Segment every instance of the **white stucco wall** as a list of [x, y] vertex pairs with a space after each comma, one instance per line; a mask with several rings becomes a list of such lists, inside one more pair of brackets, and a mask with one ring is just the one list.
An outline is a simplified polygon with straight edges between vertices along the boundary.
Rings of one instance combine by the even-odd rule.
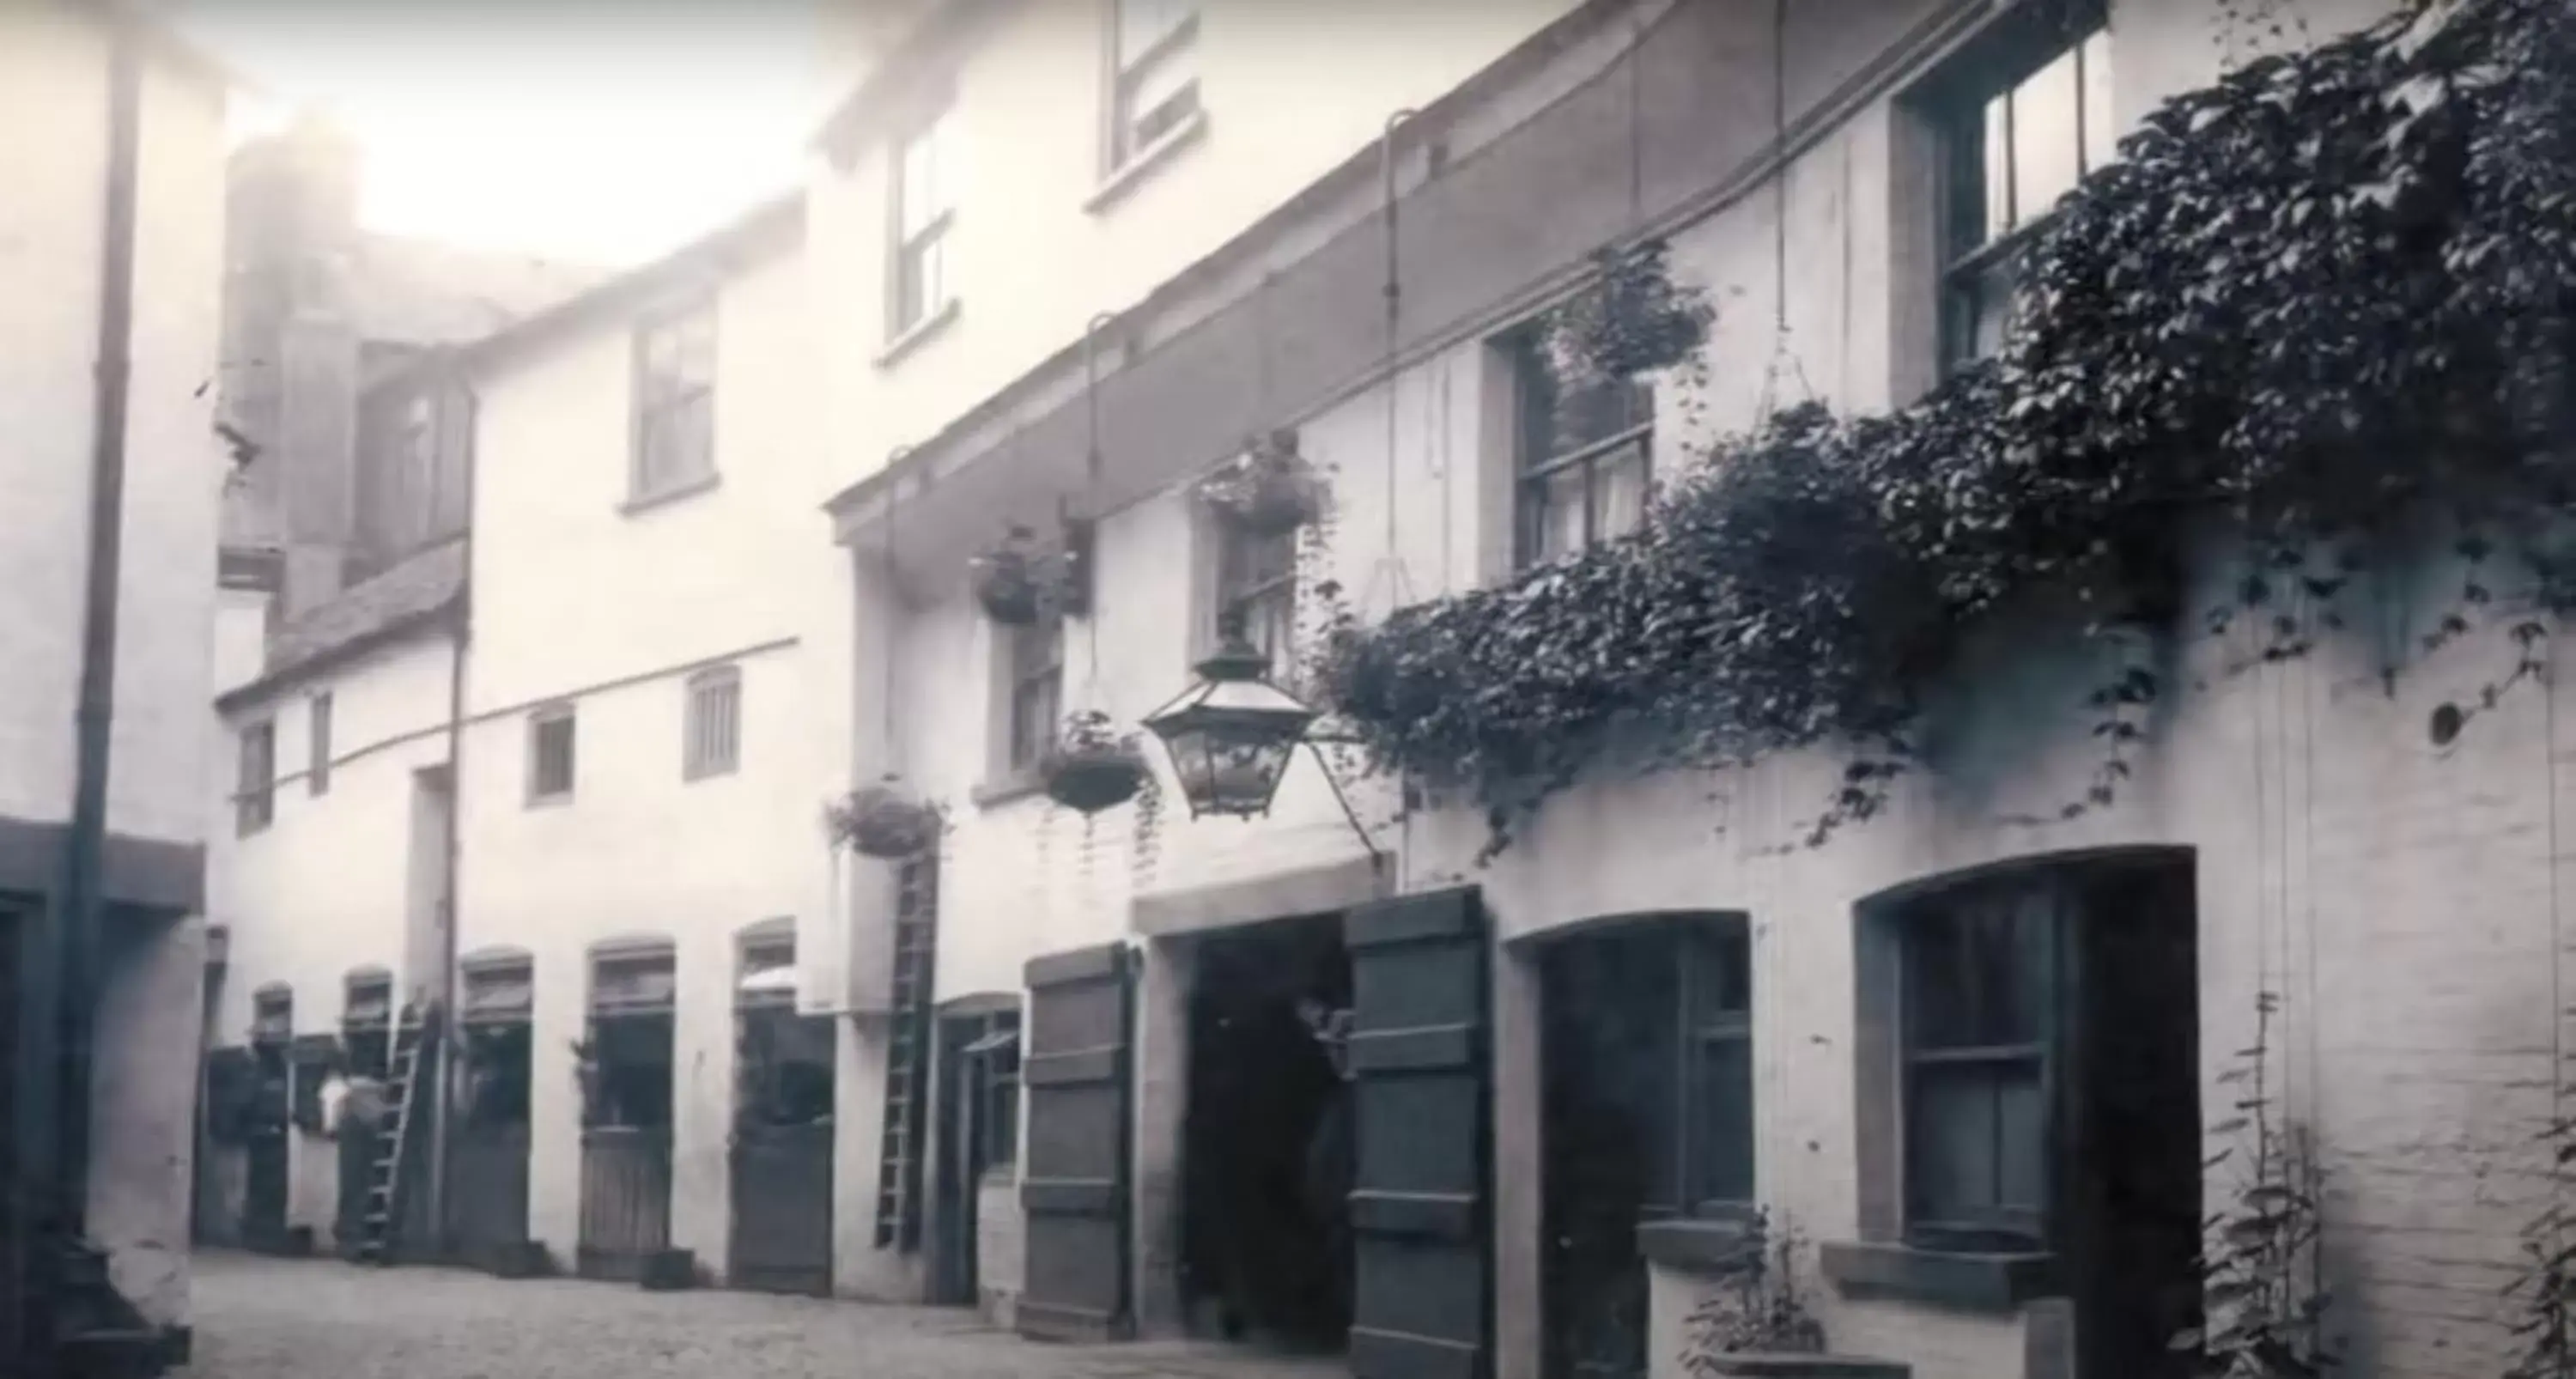
[[[1652, 909], [1742, 909], [1754, 922], [1759, 1196], [1814, 1241], [1859, 1231], [1854, 905], [1891, 887], [2001, 860], [2120, 845], [2187, 846], [2197, 860], [2203, 1106], [2224, 1105], [2217, 1077], [2248, 1039], [2258, 991], [2284, 997], [2273, 1043], [2284, 1108], [2320, 1135], [2332, 1184], [2326, 1261], [2356, 1368], [2384, 1374], [2452, 1374], [2502, 1354], [2514, 1236], [2535, 1209], [2556, 1047], [2558, 800], [2556, 695], [2525, 687], [2446, 751], [2425, 741], [2426, 714], [2494, 676], [2494, 657], [2453, 651], [2381, 688], [2381, 647], [2346, 643], [2289, 666], [2230, 673], [2248, 645], [2203, 637], [2188, 643], [2139, 775], [2116, 808], [2069, 822], [2027, 823], [2080, 796], [2097, 759], [2083, 696], [2102, 677], [2097, 653], [2041, 623], [1964, 667], [1927, 735], [1935, 769], [1905, 785], [1890, 816], [1847, 829], [1820, 852], [1780, 848], [1827, 798], [1840, 763], [1812, 753], [1737, 771], [1593, 785], [1557, 798], [1491, 866], [1474, 863], [1484, 828], [1474, 811], [1429, 811], [1380, 832], [1406, 889], [1475, 882], [1518, 972], [1534, 938], [1593, 917]], [[1350, 856], [1349, 833], [1303, 763], [1266, 822], [1193, 825], [1167, 815], [1152, 865], [1137, 862], [1132, 808], [1085, 822], [1035, 799], [970, 803], [990, 769], [992, 633], [959, 589], [929, 596], [899, 637], [906, 769], [954, 810], [938, 989], [942, 998], [1013, 987], [1027, 957], [1121, 936], [1129, 904]], [[1710, 286], [1722, 315], [1709, 349], [1708, 427], [1734, 429], [1804, 388], [1844, 408], [1890, 406], [1928, 377], [1923, 341], [1901, 335], [1906, 295], [1930, 290], [1903, 268], [1905, 118], [1890, 98], [1870, 104], [1800, 154], [1790, 175], [1787, 298], [1796, 367], [1775, 372], [1773, 194], [1765, 187], [1673, 235], [1676, 273]], [[1385, 546], [1387, 395], [1373, 389], [1299, 422], [1301, 450], [1332, 472], [1339, 518], [1327, 564], [1366, 614], [1383, 612], [1396, 563], [1417, 598], [1492, 579], [1509, 544], [1495, 366], [1482, 342], [1466, 342], [1404, 372], [1396, 382], [1395, 547]], [[1097, 628], [1072, 624], [1065, 701], [1131, 722], [1185, 682], [1198, 578], [1187, 502], [1171, 493], [1110, 516], [1100, 531]], [[2034, 1372], [2048, 1319], [1852, 1299], [1809, 1288], [1837, 1349], [1907, 1360], [1922, 1379]], [[1504, 1373], [1536, 1373], [1537, 1115], [1530, 1067], [1497, 1068], [1497, 1219]], [[2117, 104], [2125, 120], [2216, 71], [2212, 9], [2132, 3], [2114, 6]], [[2457, 572], [2433, 564], [2382, 590], [2394, 647], [2407, 646]], [[1678, 1372], [1679, 1320], [1706, 1283], [1656, 1271], [1657, 1372]], [[1535, 1060], [1529, 993], [1507, 974], [1495, 1017], [1505, 1060]], [[1658, 467], [1671, 473], [1699, 440], [1675, 424], [1658, 432]], [[2312, 6], [2307, 32], [2323, 38], [2374, 7]]]
[[[12, 191], [0, 214], [0, 299], [10, 303], [11, 331], [0, 347], [0, 432], [13, 440], [0, 462], [18, 527], [0, 555], [0, 641], [11, 648], [12, 669], [0, 699], [0, 817], [58, 822], [69, 817], [87, 540], [107, 144], [106, 30], [71, 7], [39, 3], [0, 14], [0, 116], [11, 128], [48, 130], [45, 138], [16, 141], [2, 160]], [[210, 429], [220, 287], [223, 99], [220, 92], [164, 63], [146, 66], [140, 141], [128, 452], [108, 826], [116, 832], [192, 844], [204, 838], [198, 772], [212, 650], [215, 510], [224, 464]]]
[[1206, 122], [1203, 135], [1103, 205], [1085, 209], [1102, 183], [1106, 5], [1056, 4], [1015, 7], [965, 56], [955, 76], [949, 185], [956, 218], [945, 239], [948, 280], [960, 306], [956, 322], [885, 368], [877, 365], [887, 334], [888, 129], [872, 128], [845, 169], [818, 161], [809, 179], [817, 297], [837, 324], [824, 342], [834, 489], [866, 475], [897, 445], [919, 441], [1045, 356], [1077, 340], [1095, 313], [1123, 309], [1379, 138], [1390, 115], [1435, 99], [1573, 7], [1572, 0], [1501, 0], [1473, 5], [1375, 5], [1353, 0], [1294, 5], [1202, 5], [1191, 52]]
[[[207, 803], [217, 824], [209, 853], [208, 918], [227, 929], [229, 961], [215, 993], [210, 1035], [215, 1047], [244, 1045], [249, 1039], [254, 992], [273, 981], [290, 987], [296, 1033], [339, 1033], [349, 973], [363, 966], [392, 972], [398, 999], [435, 977], [408, 948], [414, 888], [438, 879], [417, 874], [410, 841], [424, 811], [434, 816], [442, 806], [421, 790], [420, 772], [445, 767], [454, 644], [445, 632], [423, 632], [391, 643], [223, 712], [215, 753], [222, 762]], [[298, 1131], [290, 1133], [288, 1225], [311, 1227], [319, 1248], [335, 1244], [339, 1175], [336, 1144]], [[244, 837], [234, 825], [239, 732], [261, 720], [274, 726], [277, 768], [272, 823]], [[331, 762], [326, 793], [313, 794], [311, 716], [316, 697], [331, 695]]]
[[[759, 920], [813, 915], [831, 903], [832, 864], [820, 823], [826, 797], [847, 787], [848, 567], [816, 505], [821, 447], [813, 423], [816, 376], [801, 253], [781, 248], [717, 275], [716, 486], [661, 505], [627, 511], [633, 318], [612, 313], [506, 356], [479, 373], [474, 563], [475, 619], [461, 785], [460, 951], [507, 943], [533, 952], [535, 976], [531, 1232], [568, 1268], [578, 1243], [579, 1109], [569, 1045], [585, 1031], [588, 950], [600, 939], [651, 933], [676, 943], [678, 978], [672, 1241], [718, 1278], [726, 1267], [727, 1149], [733, 1090], [732, 984], [736, 933]], [[728, 776], [683, 780], [682, 741], [688, 672], [720, 662], [741, 674], [740, 768]], [[528, 803], [528, 709], [559, 700], [576, 708], [576, 785], [569, 801]], [[867, 1071], [865, 1043], [845, 1032], [840, 1081], [845, 1139], [873, 1120], [882, 1088]], [[862, 1238], [841, 1253], [842, 1287], [880, 1287]], [[866, 1210], [874, 1169], [843, 1179], [847, 1213]]]

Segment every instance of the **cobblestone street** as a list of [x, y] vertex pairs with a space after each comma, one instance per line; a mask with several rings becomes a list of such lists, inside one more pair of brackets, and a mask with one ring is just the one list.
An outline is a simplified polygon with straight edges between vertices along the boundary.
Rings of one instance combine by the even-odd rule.
[[292, 1261], [211, 1252], [195, 1258], [194, 1361], [177, 1379], [624, 1379], [644, 1375], [717, 1379], [864, 1376], [868, 1379], [1322, 1379], [1345, 1372], [1334, 1362], [1272, 1359], [1195, 1344], [1151, 1342], [1108, 1347], [1040, 1346], [984, 1325], [967, 1311], [762, 1296], [730, 1292], [648, 1293], [629, 1286], [562, 1280], [504, 1282], [473, 1272], [423, 1269], [369, 1270], [329, 1261]]

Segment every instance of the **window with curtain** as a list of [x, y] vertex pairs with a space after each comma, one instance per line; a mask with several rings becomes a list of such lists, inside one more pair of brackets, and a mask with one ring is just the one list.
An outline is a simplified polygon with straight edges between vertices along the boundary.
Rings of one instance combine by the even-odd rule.
[[[1966, 69], [1950, 75], [1937, 110], [1946, 169], [1942, 330], [1945, 367], [1955, 367], [1995, 352], [2009, 327], [2016, 282], [2012, 252], [2082, 177], [2116, 157], [2110, 33], [2098, 26], [2053, 34], [2011, 31], [1962, 59]], [[2031, 29], [2039, 21], [2020, 16], [2010, 22]]]
[[713, 398], [716, 362], [715, 315], [710, 301], [647, 323], [636, 333], [636, 445], [631, 477], [630, 500], [648, 500], [683, 490], [713, 477]]
[[685, 689], [683, 779], [692, 780], [733, 773], [739, 766], [741, 726], [741, 683], [738, 668], [727, 666], [702, 671], [688, 678]]
[[1188, 123], [1201, 109], [1195, 46], [1198, 6], [1190, 0], [1114, 0], [1112, 31], [1112, 74], [1107, 171], [1115, 173]]
[[897, 143], [892, 154], [892, 189], [895, 227], [888, 335], [897, 338], [924, 324], [948, 305], [951, 295], [944, 244], [953, 215], [953, 118], [945, 106], [922, 121]]
[[1625, 535], [1641, 525], [1651, 490], [1652, 385], [1640, 379], [1570, 379], [1562, 377], [1538, 331], [1515, 335], [1505, 346], [1513, 364], [1516, 410], [1518, 557], [1523, 566], [1543, 563]]
[[1220, 518], [1216, 522], [1218, 548], [1216, 629], [1224, 629], [1229, 618], [1237, 619], [1247, 641], [1269, 659], [1272, 679], [1283, 682], [1293, 668], [1296, 585], [1296, 532], [1269, 533], [1249, 532]]

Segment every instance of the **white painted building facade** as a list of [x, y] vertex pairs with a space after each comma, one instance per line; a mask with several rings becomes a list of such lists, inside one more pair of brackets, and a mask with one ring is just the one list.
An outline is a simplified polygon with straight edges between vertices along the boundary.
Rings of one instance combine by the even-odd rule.
[[[2115, 855], [2190, 865], [2199, 1104], [2217, 1107], [2261, 992], [2284, 1002], [2269, 1034], [2282, 1109], [2317, 1135], [2329, 1176], [2327, 1265], [2354, 1366], [2386, 1374], [2442, 1374], [2505, 1350], [2517, 1232], [2536, 1210], [2556, 1026], [2550, 696], [2524, 695], [2456, 746], [2426, 740], [2427, 713], [2475, 693], [2483, 668], [2435, 662], [2384, 693], [2374, 647], [2338, 646], [2302, 664], [2225, 674], [2241, 647], [2194, 643], [2137, 782], [2116, 809], [2049, 823], [2095, 764], [2082, 695], [2099, 669], [2033, 628], [2010, 630], [1937, 712], [1936, 770], [1819, 851], [1781, 848], [1829, 794], [1841, 762], [1796, 756], [1746, 771], [1589, 785], [1556, 799], [1489, 865], [1473, 811], [1396, 811], [1381, 782], [1351, 788], [1377, 870], [1310, 760], [1300, 759], [1266, 820], [1187, 822], [1166, 769], [1158, 819], [1128, 807], [1087, 820], [1032, 794], [1009, 760], [1010, 636], [976, 609], [965, 560], [1015, 519], [1046, 530], [1059, 508], [1097, 517], [1089, 616], [1068, 619], [1057, 660], [1060, 703], [1132, 725], [1183, 686], [1212, 629], [1217, 536], [1185, 486], [1252, 434], [1284, 425], [1332, 480], [1334, 519], [1298, 580], [1335, 579], [1364, 613], [1505, 578], [1519, 541], [1510, 328], [1573, 286], [1592, 247], [1641, 235], [1668, 236], [1676, 275], [1708, 286], [1719, 309], [1701, 422], [1683, 420], [1681, 380], [1659, 381], [1651, 448], [1657, 473], [1802, 388], [1842, 409], [1879, 410], [1916, 396], [1939, 371], [1939, 255], [1927, 90], [1961, 75], [1998, 19], [1983, 5], [1799, 8], [1777, 38], [1765, 16], [1701, 6], [1591, 6], [1483, 81], [1411, 119], [1395, 140], [1401, 345], [1388, 368], [1376, 293], [1385, 210], [1374, 156], [1333, 170], [1286, 214], [1216, 252], [1109, 321], [1094, 377], [1071, 349], [1011, 381], [836, 501], [867, 613], [892, 621], [896, 712], [886, 730], [860, 723], [860, 779], [886, 768], [948, 808], [937, 999], [965, 1003], [1021, 989], [1025, 964], [1106, 943], [1135, 965], [1123, 1213], [1123, 1321], [1151, 1333], [1189, 1326], [1180, 1298], [1187, 991], [1210, 936], [1244, 923], [1471, 885], [1490, 929], [1491, 1359], [1503, 1375], [1547, 1373], [1542, 996], [1550, 953], [1612, 919], [1704, 914], [1742, 935], [1749, 982], [1751, 1199], [1801, 1234], [1809, 1297], [1836, 1351], [1903, 1362], [1918, 1376], [2075, 1373], [2083, 1315], [2062, 1286], [2030, 1286], [2010, 1259], [1947, 1259], [1905, 1243], [1890, 993], [1902, 906], [1951, 882]], [[2253, 50], [2212, 7], [2112, 4], [2106, 108], [2118, 127]], [[1687, 1313], [1716, 1287], [1682, 1224], [1648, 1262], [1650, 1369], [1678, 1373]], [[1769, 170], [1773, 64], [1789, 81], [1786, 188]], [[2359, 3], [2303, 16], [2314, 39], [2376, 15]], [[1972, 1300], [1923, 1277], [1953, 1263], [1974, 1277]]]
[[[116, 596], [116, 663], [96, 954], [95, 1059], [83, 1113], [91, 1118], [87, 1237], [106, 1253], [110, 1281], [151, 1326], [182, 1332], [189, 1320], [185, 1252], [191, 1078], [202, 956], [202, 793], [216, 511], [225, 466], [201, 383], [213, 373], [221, 263], [221, 146], [227, 78], [156, 32], [138, 40], [133, 241], [125, 412], [124, 556]], [[11, 670], [0, 690], [0, 924], [13, 951], [57, 908], [76, 783], [75, 719], [83, 670], [84, 584], [91, 554], [93, 455], [105, 399], [98, 385], [111, 273], [111, 24], [90, 6], [34, 4], [0, 14], [0, 116], [46, 137], [15, 142], [7, 161], [12, 194], [0, 212], [0, 298], [10, 303], [11, 331], [0, 347], [0, 422], [16, 527], [0, 556], [0, 637], [10, 648]], [[0, 1365], [19, 1341], [16, 1290], [0, 1279]], [[13, 963], [16, 979], [53, 984], [59, 975]], [[22, 1089], [51, 1066], [0, 1071]]]

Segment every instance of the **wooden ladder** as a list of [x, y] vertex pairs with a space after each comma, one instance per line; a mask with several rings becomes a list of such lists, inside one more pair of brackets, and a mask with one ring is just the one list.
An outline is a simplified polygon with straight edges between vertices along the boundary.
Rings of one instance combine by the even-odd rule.
[[369, 1180], [356, 1255], [361, 1262], [390, 1265], [392, 1242], [400, 1212], [405, 1150], [411, 1137], [412, 1116], [429, 1041], [428, 1021], [408, 1018], [397, 1026], [386, 1091], [390, 1114], [380, 1129], [376, 1153], [369, 1166]]
[[928, 1051], [936, 930], [936, 851], [926, 851], [900, 864], [893, 944], [891, 1010], [877, 1208], [874, 1238], [877, 1248], [913, 1249], [918, 1243], [922, 1185], [921, 1132], [927, 1094]]

